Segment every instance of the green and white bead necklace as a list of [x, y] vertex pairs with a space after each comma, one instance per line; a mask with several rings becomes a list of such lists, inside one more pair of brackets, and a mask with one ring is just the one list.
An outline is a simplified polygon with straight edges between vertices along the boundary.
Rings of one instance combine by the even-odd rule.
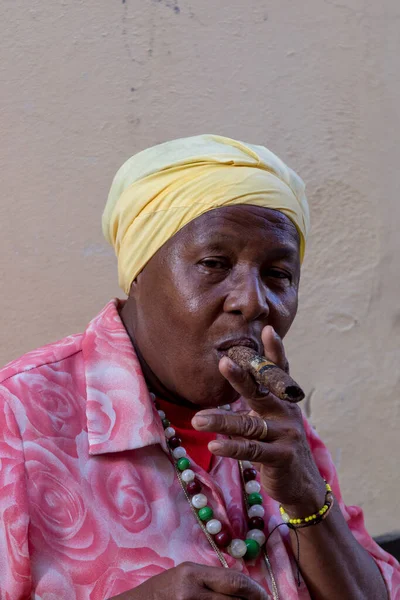
[[[221, 549], [225, 548], [233, 558], [238, 559], [250, 560], [255, 558], [262, 552], [271, 580], [273, 595], [274, 600], [279, 600], [278, 590], [269, 559], [264, 546], [266, 539], [264, 531], [264, 510], [260, 483], [256, 480], [257, 472], [249, 461], [238, 461], [245, 504], [248, 516], [249, 528], [245, 539], [233, 539], [230, 533], [214, 515], [213, 509], [208, 505], [208, 500], [205, 494], [201, 492], [202, 486], [191, 467], [187, 453], [164, 411], [159, 409], [156, 402], [155, 395], [151, 392], [151, 397], [155, 403], [164, 428], [164, 432], [177, 475], [187, 500], [200, 526], [224, 567], [229, 568]], [[230, 410], [230, 404], [218, 407], [225, 410]]]

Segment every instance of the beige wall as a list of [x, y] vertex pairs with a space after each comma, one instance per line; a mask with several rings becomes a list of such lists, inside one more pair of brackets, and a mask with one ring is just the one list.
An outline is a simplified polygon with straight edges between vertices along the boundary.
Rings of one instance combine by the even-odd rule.
[[396, 0], [268, 0], [55, 0], [4, 0], [0, 3], [1, 91], [0, 109], [2, 198], [0, 208], [2, 292], [0, 302], [2, 320], [0, 358], [3, 363], [28, 350], [82, 328], [117, 290], [115, 260], [101, 236], [100, 217], [113, 174], [127, 157], [146, 146], [178, 136], [211, 131], [267, 145], [290, 163], [306, 179], [312, 212], [313, 229], [305, 263], [299, 317], [287, 342], [293, 372], [309, 392], [306, 409], [334, 455], [347, 502], [362, 504], [373, 535], [400, 529], [398, 507], [400, 486], [398, 477], [400, 408], [399, 377], [400, 288], [398, 263], [400, 202], [398, 185], [400, 84], [398, 74], [400, 3]]

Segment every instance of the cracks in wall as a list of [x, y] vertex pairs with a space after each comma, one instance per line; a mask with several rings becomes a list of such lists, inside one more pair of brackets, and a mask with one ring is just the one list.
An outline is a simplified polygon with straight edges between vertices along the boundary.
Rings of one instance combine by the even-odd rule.
[[[150, 11], [149, 28], [148, 26], [149, 35], [146, 43], [147, 49], [146, 56], [150, 58], [153, 56], [156, 31], [156, 21], [155, 17], [157, 8], [155, 7], [162, 6], [171, 10], [178, 15], [182, 11], [177, 0], [152, 0]], [[128, 0], [122, 0], [123, 9], [122, 16], [122, 30], [123, 44], [129, 58], [129, 60], [141, 66], [145, 66], [148, 60], [140, 60], [135, 55], [129, 41], [129, 35], [127, 23], [128, 17]]]
[[363, 16], [366, 14], [366, 10], [354, 8], [345, 3], [340, 2], [336, 0], [324, 0], [324, 3], [329, 6], [332, 6], [337, 8], [342, 9], [355, 16]]
[[347, 313], [342, 312], [338, 312], [330, 315], [327, 320], [327, 323], [329, 327], [341, 332], [345, 332], [350, 330], [354, 328], [354, 327], [358, 325], [358, 319], [352, 315]]
[[153, 0], [153, 2], [164, 6], [173, 10], [176, 14], [180, 14], [180, 8], [177, 0]]
[[338, 471], [340, 470], [342, 454], [342, 450], [339, 446], [336, 450], [335, 455], [333, 458], [333, 460], [336, 470]]
[[[153, 64], [153, 56], [156, 45], [158, 24], [165, 19], [165, 15], [160, 15], [167, 9], [177, 15], [180, 14], [180, 7], [177, 0], [152, 0], [146, 5], [145, 10], [139, 13], [132, 11], [132, 6], [128, 0], [121, 0], [122, 4], [121, 31], [123, 48], [128, 61], [136, 67], [133, 74], [134, 79], [128, 88], [129, 92], [129, 101], [134, 103], [138, 98], [137, 94], [143, 86], [150, 87], [155, 74], [155, 68]], [[133, 114], [128, 117], [128, 124], [136, 130], [142, 120]], [[133, 70], [127, 65], [128, 73]]]
[[134, 62], [142, 66], [145, 64], [141, 61], [134, 57], [129, 41], [127, 33], [127, 12], [128, 8], [126, 0], [122, 0], [123, 7], [122, 22], [122, 31], [123, 45], [128, 55], [130, 61]]
[[314, 386], [306, 396], [303, 402], [303, 408], [306, 415], [307, 419], [311, 419], [311, 414], [312, 410], [311, 403], [316, 390]]

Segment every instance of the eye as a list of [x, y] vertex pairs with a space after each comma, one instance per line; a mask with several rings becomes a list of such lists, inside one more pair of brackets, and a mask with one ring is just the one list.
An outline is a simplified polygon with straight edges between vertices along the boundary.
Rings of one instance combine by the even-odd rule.
[[280, 269], [271, 268], [266, 271], [266, 276], [269, 277], [276, 279], [285, 280], [289, 280], [287, 281], [292, 282], [292, 277], [291, 273], [288, 272]]
[[218, 271], [225, 270], [229, 268], [229, 262], [226, 258], [222, 257], [217, 257], [213, 258], [202, 259], [198, 264], [202, 266], [206, 269], [210, 271]]

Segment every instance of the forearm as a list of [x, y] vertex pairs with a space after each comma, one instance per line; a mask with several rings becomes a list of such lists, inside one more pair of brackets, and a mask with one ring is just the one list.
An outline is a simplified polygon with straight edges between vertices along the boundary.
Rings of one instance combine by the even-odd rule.
[[[363, 547], [359, 545], [349, 529], [338, 505], [335, 503], [326, 519], [317, 525], [297, 530], [300, 546], [300, 570], [313, 600], [379, 600], [387, 599], [388, 595], [385, 584], [378, 567], [373, 559]], [[296, 553], [297, 545], [295, 533], [291, 530], [291, 538], [294, 551]]]

